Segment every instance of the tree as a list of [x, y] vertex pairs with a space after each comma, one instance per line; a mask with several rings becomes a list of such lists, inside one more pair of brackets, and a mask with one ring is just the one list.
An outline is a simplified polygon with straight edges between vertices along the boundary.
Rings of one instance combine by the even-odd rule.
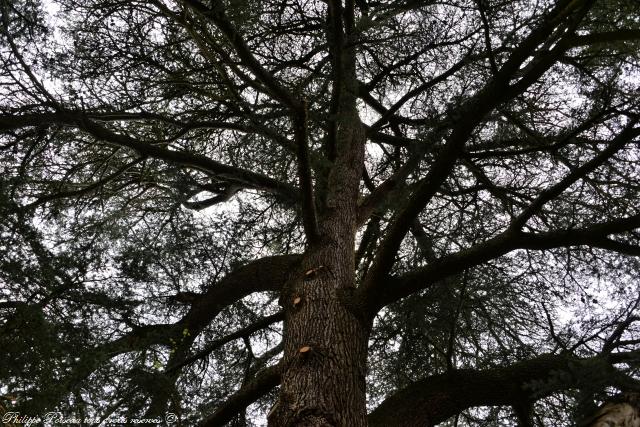
[[376, 1], [372, 0], [129, 0], [2, 0], [0, 94], [2, 231], [0, 392], [11, 411], [35, 415], [54, 409], [68, 416], [156, 418], [172, 412], [181, 423], [209, 425], [333, 426], [458, 425], [571, 423], [615, 393], [638, 390], [640, 210], [639, 4], [633, 0]]

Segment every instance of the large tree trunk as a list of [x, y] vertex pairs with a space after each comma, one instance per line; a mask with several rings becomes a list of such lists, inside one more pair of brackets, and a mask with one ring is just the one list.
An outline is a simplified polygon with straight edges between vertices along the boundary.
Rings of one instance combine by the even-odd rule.
[[366, 357], [368, 332], [362, 321], [351, 310], [343, 297], [353, 282], [353, 267], [343, 250], [350, 242], [329, 242], [310, 252], [303, 263], [304, 269], [296, 279], [292, 279], [293, 287], [283, 304], [291, 307], [287, 312], [284, 330], [285, 353], [280, 397], [269, 419], [270, 426], [366, 426], [365, 391]]
[[281, 305], [287, 310], [284, 325], [284, 360], [280, 396], [269, 416], [269, 426], [366, 426], [365, 374], [369, 324], [350, 300], [355, 286], [354, 246], [356, 229], [358, 187], [362, 172], [364, 131], [353, 105], [350, 114], [344, 114], [339, 121], [336, 142], [337, 155], [328, 178], [326, 202], [319, 220], [319, 239], [307, 250], [299, 268], [289, 279], [281, 298]]
[[[284, 324], [284, 353], [280, 395], [269, 416], [269, 426], [366, 426], [366, 402], [365, 383], [368, 340], [370, 321], [362, 315], [363, 311], [353, 300], [355, 285], [355, 238], [357, 227], [359, 188], [364, 166], [365, 132], [357, 111], [357, 98], [358, 86], [355, 69], [355, 52], [354, 3], [348, 1], [344, 10], [340, 1], [330, 0], [328, 4], [327, 39], [329, 43], [333, 74], [333, 82], [330, 112], [327, 122], [324, 152], [329, 167], [321, 167], [317, 181], [315, 206], [306, 206], [305, 226], [310, 245], [303, 258], [300, 268], [289, 279], [283, 289], [280, 301], [286, 312]], [[311, 236], [315, 214], [307, 210], [318, 208], [317, 223], [317, 236]], [[299, 145], [303, 139], [301, 131], [297, 137]], [[298, 160], [304, 164], [304, 155]], [[307, 174], [300, 174], [303, 181]]]

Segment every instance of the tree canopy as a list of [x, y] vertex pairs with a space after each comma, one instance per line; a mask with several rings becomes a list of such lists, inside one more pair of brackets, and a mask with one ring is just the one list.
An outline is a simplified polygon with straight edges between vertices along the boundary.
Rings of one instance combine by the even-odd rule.
[[640, 390], [640, 3], [634, 0], [0, 0], [0, 409], [38, 417], [52, 410], [70, 417], [160, 418], [185, 425], [311, 425], [315, 426], [574, 425], [612, 395]]

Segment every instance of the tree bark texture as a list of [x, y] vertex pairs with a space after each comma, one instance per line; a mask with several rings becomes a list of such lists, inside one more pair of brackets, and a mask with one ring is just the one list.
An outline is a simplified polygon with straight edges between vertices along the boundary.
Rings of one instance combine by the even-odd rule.
[[319, 222], [321, 239], [307, 250], [298, 269], [291, 275], [282, 292], [281, 303], [286, 313], [284, 324], [284, 357], [280, 395], [269, 416], [269, 426], [366, 426], [366, 407], [365, 384], [367, 346], [369, 326], [352, 303], [352, 297], [355, 286], [354, 247], [356, 228], [358, 187], [363, 165], [364, 129], [354, 109], [339, 120], [336, 140], [338, 153], [329, 174], [325, 208]]
[[640, 393], [634, 392], [628, 392], [619, 395], [606, 402], [590, 417], [579, 424], [580, 427], [640, 427]]

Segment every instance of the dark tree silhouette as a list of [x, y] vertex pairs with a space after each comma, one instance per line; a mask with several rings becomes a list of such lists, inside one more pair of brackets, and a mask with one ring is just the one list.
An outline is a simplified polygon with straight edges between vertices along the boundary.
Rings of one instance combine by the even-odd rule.
[[568, 425], [592, 412], [612, 395], [639, 389], [640, 122], [640, 4], [635, 0], [344, 0], [0, 0], [0, 346], [0, 401], [3, 411], [36, 416], [55, 410], [68, 417], [156, 418], [185, 425], [357, 426], [506, 425]]

